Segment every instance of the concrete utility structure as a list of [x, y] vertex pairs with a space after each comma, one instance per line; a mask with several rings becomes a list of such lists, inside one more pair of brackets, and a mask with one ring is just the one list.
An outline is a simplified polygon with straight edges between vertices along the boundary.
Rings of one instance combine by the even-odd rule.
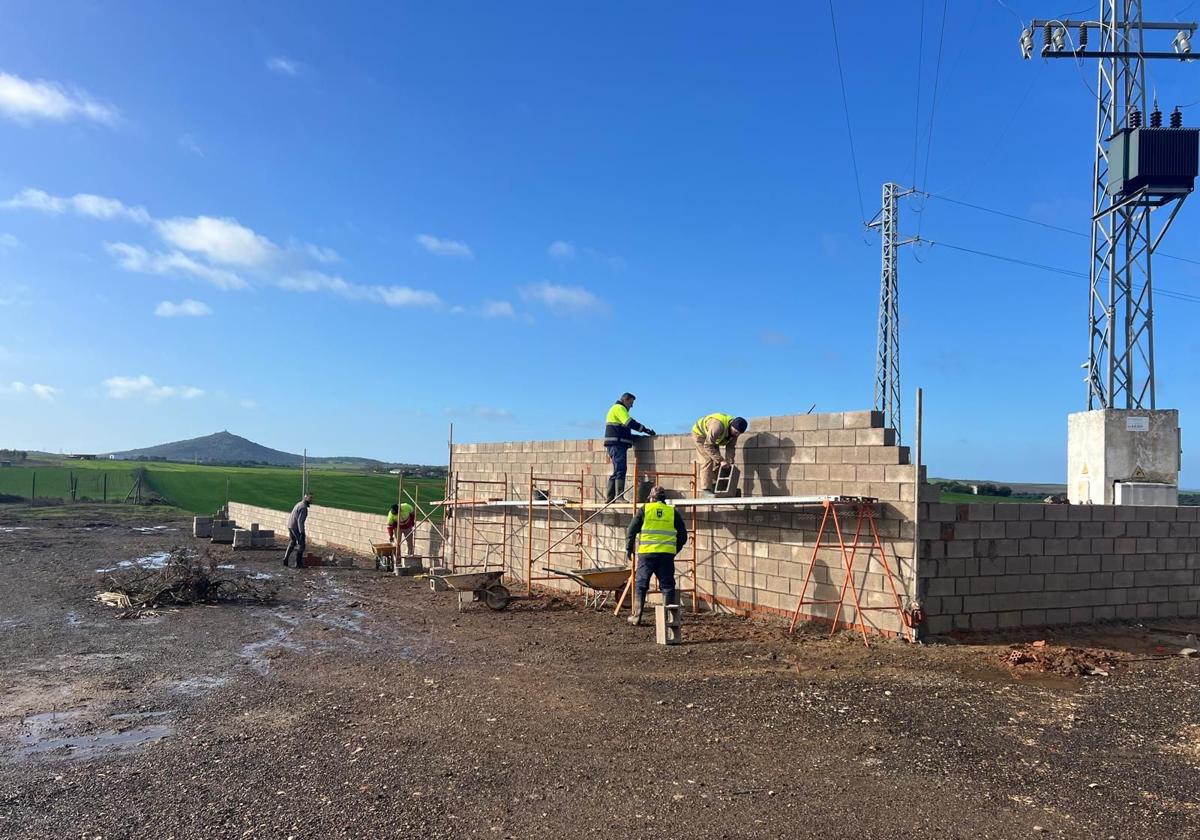
[[1102, 409], [1071, 414], [1068, 419], [1069, 426], [1068, 473], [1070, 482], [1068, 496], [1073, 504], [1090, 504], [1175, 505], [1178, 500], [1178, 478], [1181, 457], [1180, 434], [1177, 410], [1129, 411]]
[[[1093, 157], [1089, 309], [1088, 313], [1087, 408], [1104, 414], [1090, 420], [1070, 418], [1068, 448], [1073, 453], [1103, 454], [1102, 464], [1122, 464], [1144, 458], [1145, 438], [1125, 434], [1122, 421], [1110, 412], [1128, 412], [1130, 421], [1139, 426], [1145, 412], [1157, 410], [1154, 358], [1152, 257], [1188, 194], [1192, 192], [1200, 158], [1197, 130], [1184, 128], [1178, 108], [1165, 128], [1156, 102], [1148, 112], [1144, 62], [1153, 59], [1189, 61], [1196, 23], [1144, 21], [1142, 0], [1101, 0], [1098, 20], [1035, 20], [1020, 34], [1023, 57], [1032, 58], [1034, 31], [1043, 31], [1042, 58], [1098, 58], [1096, 130]], [[1094, 501], [1100, 491], [1112, 502], [1114, 483], [1132, 478], [1122, 473], [1102, 474], [1082, 482], [1076, 468], [1084, 462], [1069, 462], [1068, 495], [1072, 502]], [[1148, 34], [1175, 33], [1171, 51], [1146, 51], [1144, 42]], [[1167, 497], [1178, 484], [1178, 466], [1173, 473], [1157, 469], [1163, 487], [1156, 495]], [[1174, 411], [1150, 421], [1155, 428], [1178, 423]], [[1169, 207], [1166, 219], [1154, 230], [1152, 211]], [[1097, 35], [1098, 49], [1088, 49], [1089, 34]], [[1147, 113], [1151, 124], [1142, 125]]]

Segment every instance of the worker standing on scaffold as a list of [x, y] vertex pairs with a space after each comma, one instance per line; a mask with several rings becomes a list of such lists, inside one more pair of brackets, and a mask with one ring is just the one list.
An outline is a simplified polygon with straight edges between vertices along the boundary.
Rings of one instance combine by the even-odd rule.
[[657, 435], [654, 430], [646, 427], [631, 417], [629, 412], [637, 398], [632, 394], [625, 391], [609, 410], [606, 419], [604, 444], [614, 470], [608, 481], [606, 496], [606, 503], [620, 498], [624, 492], [627, 469], [627, 452], [634, 442], [633, 432], [641, 432], [650, 436]]
[[[748, 430], [748, 422], [743, 417], [719, 413], [711, 413], [697, 420], [693, 427], [692, 432], [697, 451], [697, 461], [700, 465], [701, 473], [701, 496], [712, 497], [718, 473], [723, 468], [732, 463], [734, 445], [738, 437]], [[726, 452], [723, 456], [720, 450], [722, 446], [726, 446]]]
[[628, 622], [636, 626], [640, 624], [651, 575], [657, 578], [666, 604], [679, 604], [675, 581], [675, 556], [687, 543], [688, 533], [682, 517], [672, 506], [665, 504], [665, 490], [657, 485], [650, 489], [649, 501], [637, 511], [627, 530], [627, 555], [632, 562], [636, 540], [638, 560], [632, 609]]

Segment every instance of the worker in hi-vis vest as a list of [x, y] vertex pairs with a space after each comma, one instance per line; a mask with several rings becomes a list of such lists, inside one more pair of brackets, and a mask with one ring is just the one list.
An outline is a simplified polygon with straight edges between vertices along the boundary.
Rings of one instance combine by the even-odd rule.
[[[720, 413], [712, 413], [698, 419], [694, 425], [692, 431], [698, 454], [697, 459], [701, 466], [701, 486], [704, 494], [711, 496], [719, 469], [732, 461], [733, 446], [738, 436], [747, 431], [748, 423], [744, 418]], [[726, 446], [726, 454], [722, 455], [720, 448]]]
[[389, 542], [393, 542], [398, 548], [401, 540], [396, 538], [397, 531], [405, 541], [408, 552], [407, 556], [411, 556], [415, 553], [414, 548], [415, 512], [413, 505], [406, 503], [392, 505], [387, 515], [387, 530]]
[[621, 497], [624, 492], [627, 467], [627, 450], [636, 442], [632, 432], [640, 432], [653, 437], [656, 432], [633, 419], [629, 412], [637, 397], [625, 391], [609, 410], [606, 419], [604, 444], [613, 468], [606, 490], [606, 502], [611, 502]]
[[655, 485], [649, 492], [649, 501], [636, 512], [627, 530], [627, 554], [632, 561], [636, 540], [637, 548], [637, 565], [632, 610], [628, 622], [635, 625], [640, 624], [651, 574], [657, 578], [666, 604], [677, 604], [674, 558], [687, 542], [688, 532], [682, 515], [672, 506], [665, 504], [665, 490]]

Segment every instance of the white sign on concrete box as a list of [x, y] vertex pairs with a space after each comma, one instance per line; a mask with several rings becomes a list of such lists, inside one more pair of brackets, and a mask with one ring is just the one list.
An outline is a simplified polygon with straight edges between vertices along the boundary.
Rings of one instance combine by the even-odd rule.
[[1130, 416], [1126, 418], [1126, 431], [1135, 432], [1148, 432], [1150, 429], [1150, 418], [1147, 416]]

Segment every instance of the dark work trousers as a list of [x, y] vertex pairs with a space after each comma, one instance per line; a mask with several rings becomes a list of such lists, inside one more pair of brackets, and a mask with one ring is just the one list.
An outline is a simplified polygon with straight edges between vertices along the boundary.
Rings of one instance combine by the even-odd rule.
[[676, 584], [675, 577], [674, 554], [658, 553], [639, 554], [635, 586], [635, 591], [638, 598], [644, 601], [649, 588], [650, 580], [652, 573], [657, 579], [666, 603], [675, 603]]
[[611, 502], [624, 492], [625, 479], [627, 470], [627, 458], [628, 446], [608, 444], [606, 450], [612, 462], [613, 471], [607, 482], [605, 500]]
[[303, 567], [306, 544], [306, 534], [293, 529], [289, 529], [289, 539], [283, 563], [286, 566], [294, 548], [296, 551], [296, 567], [299, 568]]
[[626, 477], [627, 469], [627, 457], [628, 447], [623, 445], [616, 445], [610, 444], [606, 446], [606, 450], [612, 462], [612, 472], [611, 479], [614, 480], [624, 482]]

